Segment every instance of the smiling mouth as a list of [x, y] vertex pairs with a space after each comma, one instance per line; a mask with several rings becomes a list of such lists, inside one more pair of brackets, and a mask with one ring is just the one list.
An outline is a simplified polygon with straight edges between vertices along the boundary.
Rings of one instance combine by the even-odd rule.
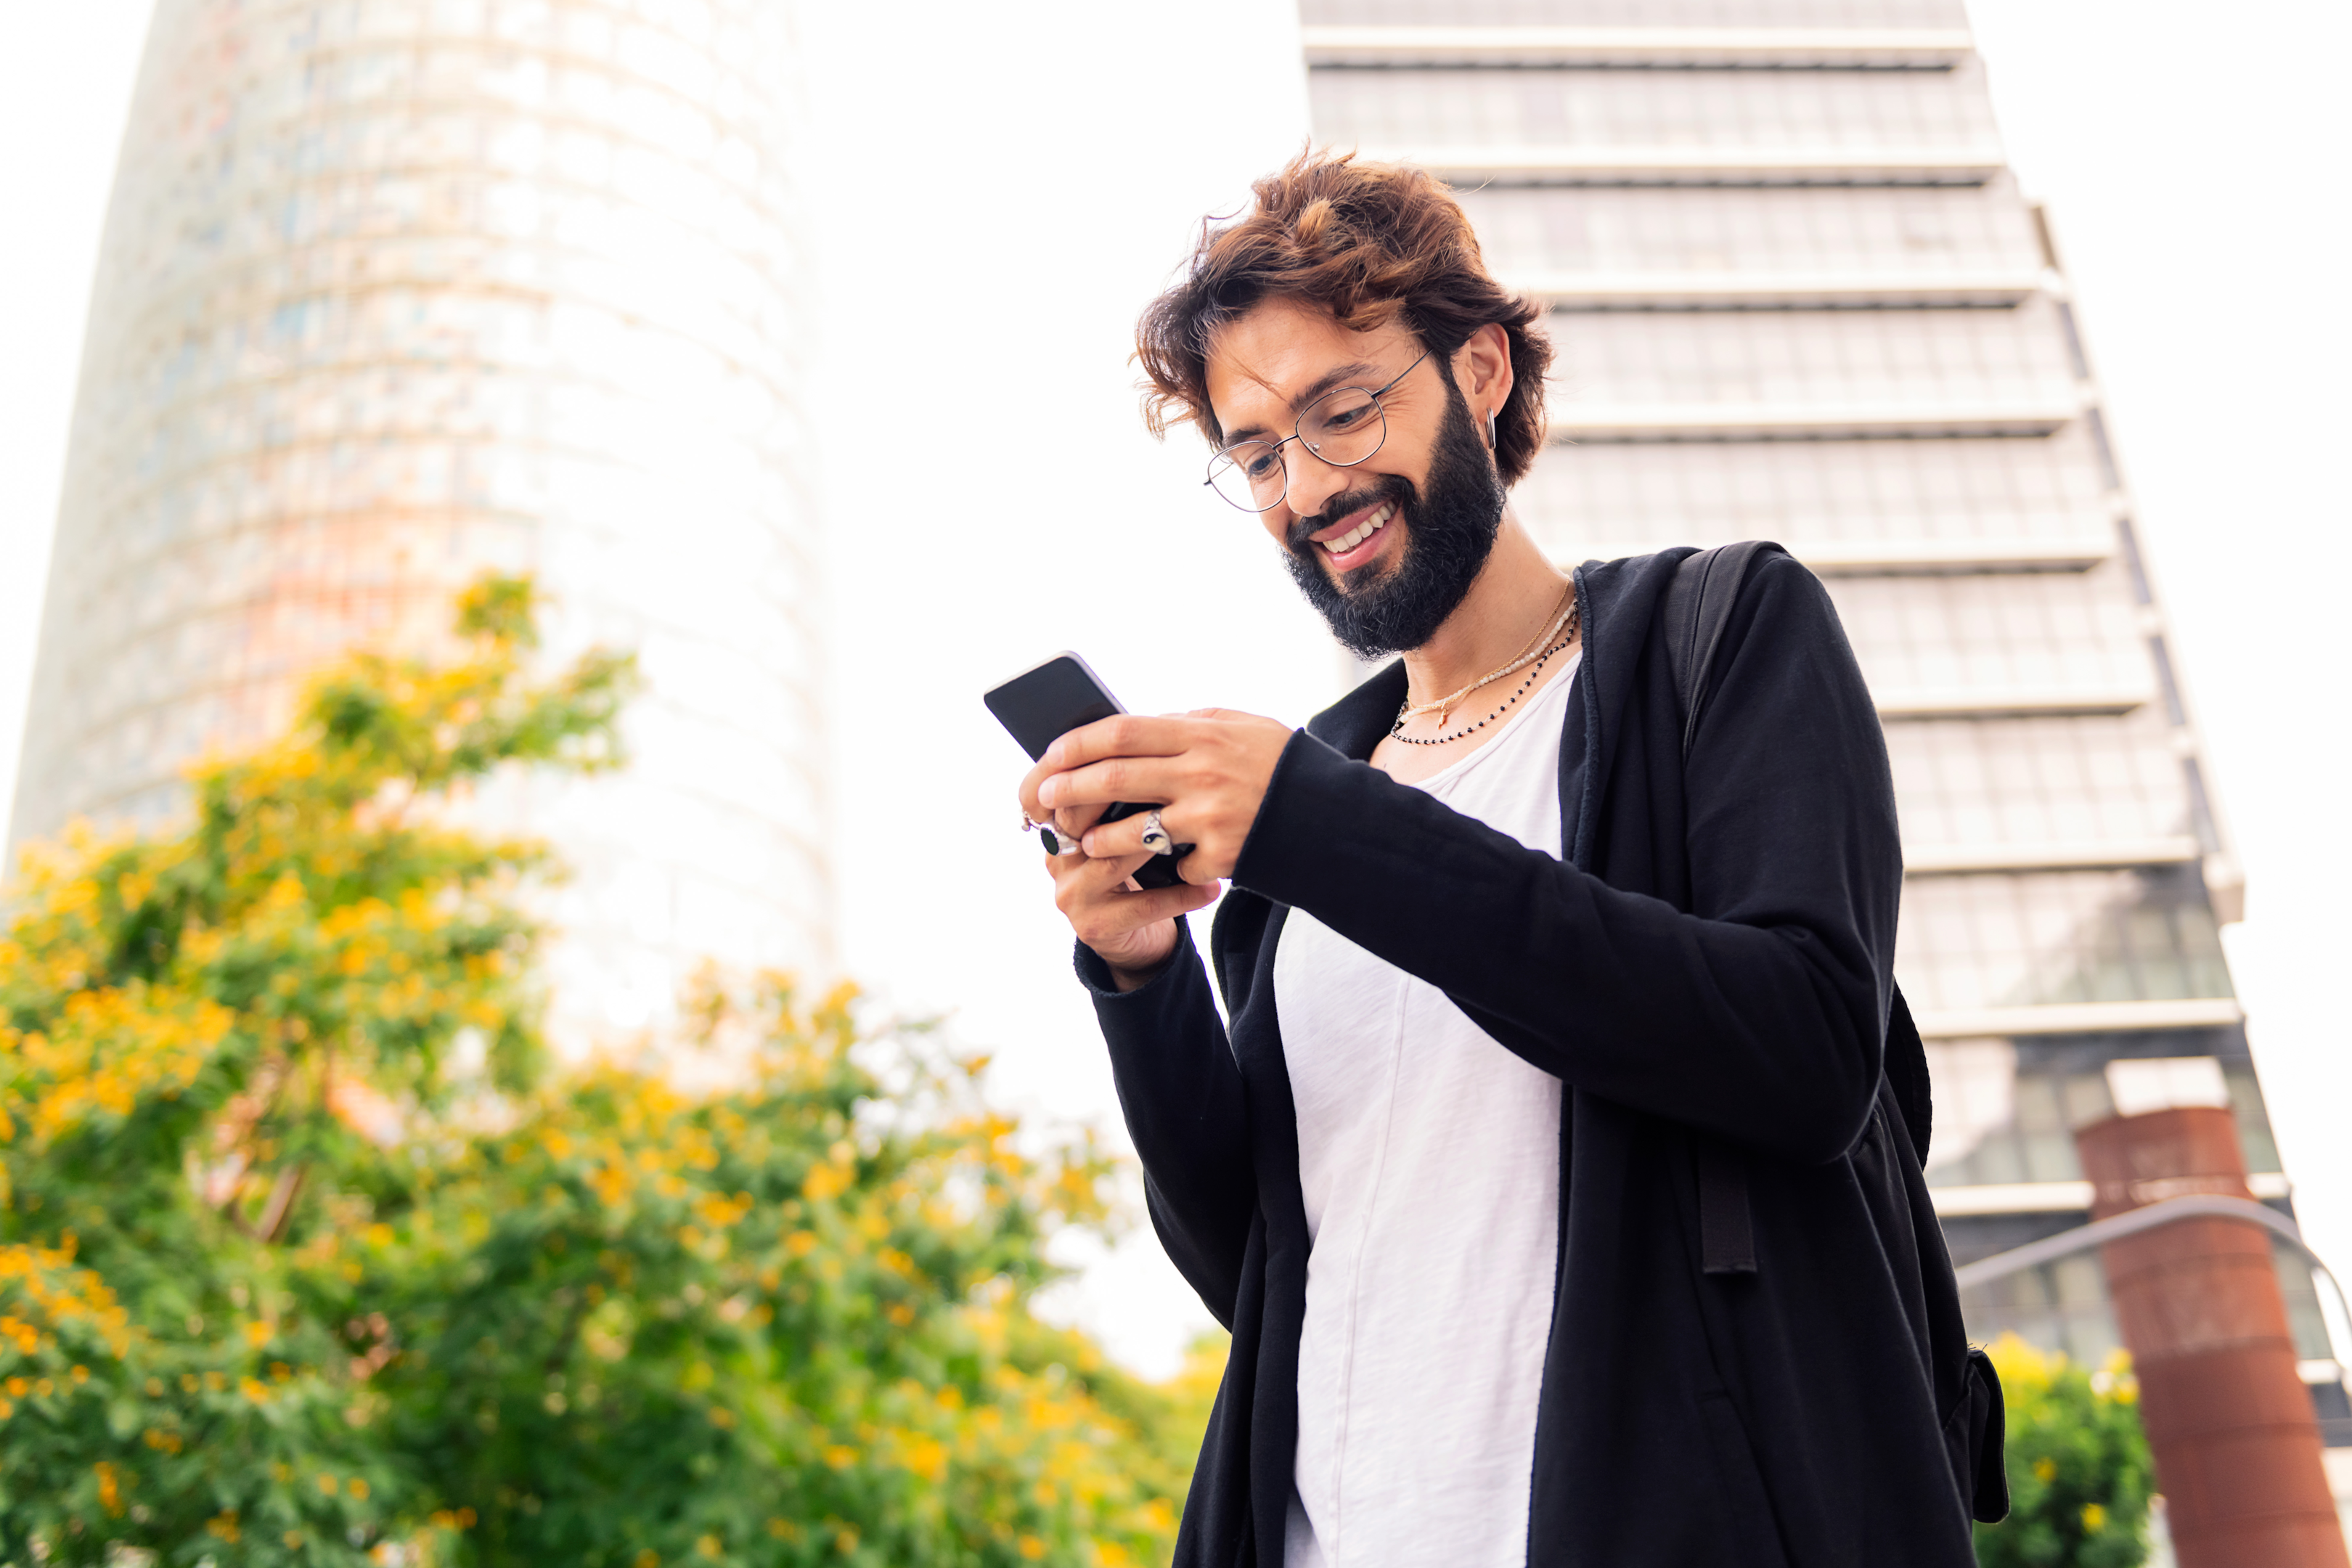
[[1345, 554], [1360, 546], [1380, 531], [1394, 516], [1398, 502], [1392, 498], [1349, 531], [1335, 538], [1318, 542], [1326, 552], [1334, 556]]

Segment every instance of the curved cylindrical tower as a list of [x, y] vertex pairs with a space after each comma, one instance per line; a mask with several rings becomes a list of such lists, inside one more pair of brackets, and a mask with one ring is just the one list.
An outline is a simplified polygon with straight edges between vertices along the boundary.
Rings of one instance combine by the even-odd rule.
[[175, 804], [178, 767], [205, 748], [249, 744], [284, 724], [302, 677], [352, 642], [425, 647], [446, 626], [451, 592], [485, 567], [533, 571], [553, 599], [552, 655], [599, 643], [638, 649], [650, 686], [628, 719], [634, 763], [622, 776], [527, 788], [523, 826], [551, 837], [575, 870], [555, 907], [557, 1016], [570, 1036], [656, 1019], [698, 957], [823, 971], [830, 966], [816, 539], [795, 381], [804, 345], [789, 162], [797, 137], [786, 7], [749, 0], [158, 0], [114, 189], [93, 300], [11, 838], [49, 834], [74, 816], [152, 820]]

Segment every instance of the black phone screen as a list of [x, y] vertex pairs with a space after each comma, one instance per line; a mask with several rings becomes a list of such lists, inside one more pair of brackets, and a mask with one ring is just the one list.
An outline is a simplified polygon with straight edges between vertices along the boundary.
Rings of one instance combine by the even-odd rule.
[[1064, 651], [985, 693], [984, 703], [1034, 761], [1038, 761], [1055, 740], [1070, 730], [1125, 711], [1083, 659], [1074, 653]]
[[[982, 700], [1033, 760], [1038, 761], [1055, 739], [1074, 729], [1125, 711], [1091, 668], [1076, 654], [1064, 651], [985, 693]], [[1171, 856], [1156, 857], [1134, 872], [1133, 880], [1142, 888], [1168, 887], [1181, 880], [1175, 862], [1192, 847], [1183, 844]], [[1118, 821], [1147, 808], [1141, 805], [1119, 802], [1106, 809], [1100, 821]]]

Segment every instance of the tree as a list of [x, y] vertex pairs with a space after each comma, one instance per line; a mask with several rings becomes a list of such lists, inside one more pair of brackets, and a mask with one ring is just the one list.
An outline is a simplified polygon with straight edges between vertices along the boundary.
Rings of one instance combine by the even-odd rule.
[[[28, 855], [0, 950], [0, 1562], [100, 1563], [128, 1547], [174, 1563], [1111, 1563], [1163, 1556], [1184, 1477], [1165, 1433], [1171, 1401], [1027, 1312], [1056, 1226], [1102, 1223], [1104, 1160], [1084, 1141], [1034, 1154], [978, 1093], [979, 1062], [957, 1062], [919, 1029], [862, 1028], [853, 994], [803, 999], [782, 976], [706, 980], [664, 1072], [613, 1064], [551, 1073], [541, 1047], [531, 887], [557, 871], [541, 845], [470, 832], [453, 805], [505, 769], [605, 769], [622, 759], [614, 721], [635, 680], [627, 658], [594, 653], [536, 681], [530, 585], [492, 577], [460, 602], [461, 658], [443, 665], [357, 655], [313, 687], [292, 734], [257, 753], [194, 768], [191, 823], [162, 837], [103, 840], [84, 830]], [[718, 1089], [684, 1089], [683, 1056]]]
[[2137, 1407], [2137, 1384], [2120, 1351], [2096, 1373], [2072, 1365], [2063, 1354], [2044, 1354], [2010, 1333], [1990, 1348], [2003, 1386], [2007, 1423], [2006, 1472], [2012, 1503], [2010, 1517], [2000, 1524], [1976, 1526], [1976, 1556], [1986, 1568], [2138, 1568], [2147, 1556], [2146, 1531], [2154, 1467]]

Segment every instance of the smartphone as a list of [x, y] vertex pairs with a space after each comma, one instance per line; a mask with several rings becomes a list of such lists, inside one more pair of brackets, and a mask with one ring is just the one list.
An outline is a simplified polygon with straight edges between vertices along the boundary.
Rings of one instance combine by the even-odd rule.
[[[1065, 650], [984, 693], [983, 702], [1034, 762], [1062, 735], [1094, 721], [1126, 711], [1082, 658]], [[1181, 880], [1176, 863], [1194, 847], [1179, 844], [1172, 854], [1152, 858], [1132, 875], [1137, 886], [1147, 889], [1172, 886]], [[1109, 823], [1150, 808], [1150, 804], [1117, 803], [1107, 809], [1099, 820]]]

